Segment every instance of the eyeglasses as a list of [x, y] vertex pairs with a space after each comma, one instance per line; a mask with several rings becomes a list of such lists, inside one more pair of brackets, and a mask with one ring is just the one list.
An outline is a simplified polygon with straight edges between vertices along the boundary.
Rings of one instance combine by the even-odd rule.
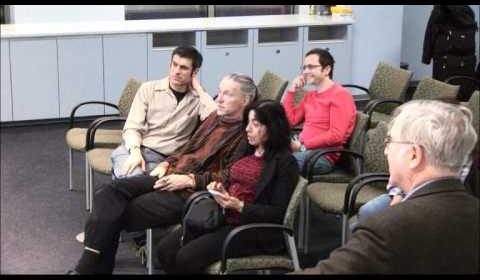
[[412, 145], [416, 143], [409, 141], [396, 141], [392, 140], [392, 137], [388, 135], [388, 136], [385, 137], [384, 140], [385, 147], [389, 146], [387, 145], [391, 143], [404, 144], [412, 144]]
[[306, 69], [311, 70], [312, 70], [318, 67], [320, 67], [323, 65], [303, 65], [305, 66], [301, 66], [300, 69], [301, 70], [305, 71]]

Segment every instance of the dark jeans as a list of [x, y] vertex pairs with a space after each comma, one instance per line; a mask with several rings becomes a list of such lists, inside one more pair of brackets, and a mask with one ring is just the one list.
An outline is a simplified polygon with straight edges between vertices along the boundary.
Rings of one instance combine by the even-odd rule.
[[157, 177], [141, 175], [133, 177], [115, 180], [110, 184], [103, 185], [95, 194], [94, 199], [95, 206], [86, 223], [85, 230], [85, 238], [84, 245], [99, 251], [103, 262], [111, 264], [112, 272], [120, 233], [124, 229], [128, 231], [137, 231], [154, 227], [158, 227], [176, 224], [180, 222], [185, 200], [177, 192], [159, 191], [152, 189]]
[[[154, 249], [162, 268], [168, 273], [183, 274], [200, 274], [205, 273], [206, 268], [210, 265], [220, 260], [224, 240], [228, 234], [235, 226], [227, 225], [213, 232], [202, 235], [194, 239], [180, 247], [180, 238], [182, 234], [182, 227], [170, 233], [157, 244]], [[270, 232], [264, 232], [267, 240], [259, 238], [260, 231], [251, 230], [236, 236], [231, 242], [228, 251], [227, 257], [238, 257], [261, 254], [277, 254], [284, 251], [283, 240], [282, 235], [276, 236]]]

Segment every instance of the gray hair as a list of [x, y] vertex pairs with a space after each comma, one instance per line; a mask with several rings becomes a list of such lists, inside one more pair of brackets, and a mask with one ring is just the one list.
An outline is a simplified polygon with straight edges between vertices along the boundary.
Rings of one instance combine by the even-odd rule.
[[397, 108], [394, 113], [394, 117], [390, 123], [390, 130], [394, 127], [398, 129], [401, 141], [410, 141], [423, 147], [425, 151], [427, 163], [433, 167], [437, 168], [448, 169], [452, 171], [457, 172], [461, 166], [469, 160], [469, 157], [476, 143], [478, 137], [472, 124], [472, 113], [467, 107], [455, 105], [433, 100], [415, 100], [406, 103]]
[[255, 100], [258, 94], [258, 90], [253, 79], [247, 75], [239, 73], [231, 73], [224, 77], [232, 80], [240, 84], [240, 89], [245, 95], [249, 97], [250, 103]]

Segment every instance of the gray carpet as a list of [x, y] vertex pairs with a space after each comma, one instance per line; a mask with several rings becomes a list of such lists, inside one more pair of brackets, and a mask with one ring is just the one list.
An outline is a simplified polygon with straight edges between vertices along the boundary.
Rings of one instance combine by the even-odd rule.
[[[82, 244], [75, 240], [75, 235], [81, 231], [88, 215], [85, 209], [84, 176], [83, 153], [74, 153], [74, 179], [76, 190], [68, 192], [68, 156], [64, 136], [67, 124], [51, 124], [22, 127], [1, 128], [0, 134], [1, 148], [0, 176], [1, 196], [1, 257], [0, 274], [63, 274], [74, 266], [82, 252]], [[340, 243], [340, 221], [335, 217], [324, 214], [314, 208], [312, 212], [311, 251], [308, 256], [300, 254], [302, 268], [312, 266], [320, 259], [325, 257]], [[125, 242], [120, 244], [114, 274], [144, 274], [145, 270], [135, 252], [131, 242]], [[111, 180], [108, 176], [95, 175], [96, 185]]]

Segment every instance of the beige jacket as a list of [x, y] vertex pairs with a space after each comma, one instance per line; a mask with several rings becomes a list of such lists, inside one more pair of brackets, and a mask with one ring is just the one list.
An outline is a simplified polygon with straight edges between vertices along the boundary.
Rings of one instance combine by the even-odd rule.
[[161, 80], [150, 81], [144, 82], [138, 90], [133, 101], [128, 117], [123, 130], [123, 138], [125, 146], [129, 149], [133, 147], [145, 146], [166, 155], [170, 155], [178, 150], [188, 141], [197, 125], [198, 119], [203, 120], [207, 118], [209, 114], [216, 110], [216, 105], [211, 96], [203, 92], [197, 94], [190, 91], [184, 97], [178, 105], [175, 96], [169, 88], [168, 76]]

